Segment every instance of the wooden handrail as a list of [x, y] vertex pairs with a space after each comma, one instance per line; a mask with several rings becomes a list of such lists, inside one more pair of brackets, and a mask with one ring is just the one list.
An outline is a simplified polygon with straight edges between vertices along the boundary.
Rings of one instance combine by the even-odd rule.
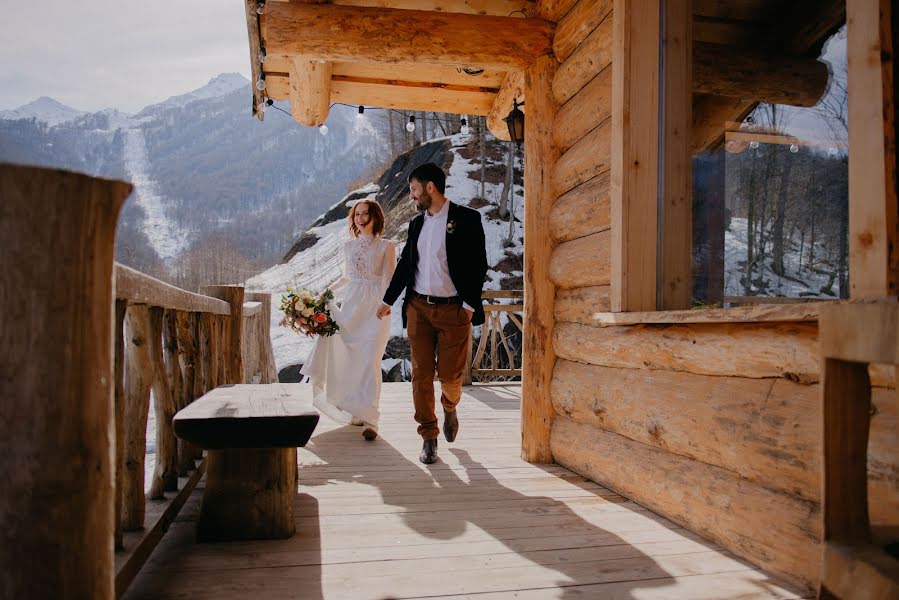
[[[463, 381], [466, 385], [477, 379], [492, 377], [520, 377], [522, 372], [521, 367], [515, 367], [516, 354], [503, 329], [501, 315], [506, 314], [508, 320], [516, 326], [519, 331], [523, 331], [522, 321], [514, 314], [524, 312], [524, 302], [500, 303], [504, 300], [522, 300], [525, 293], [521, 290], [489, 290], [482, 293], [484, 302], [485, 322], [481, 329], [481, 337], [477, 348], [467, 366]], [[502, 366], [500, 356], [504, 356], [507, 364]], [[520, 364], [520, 350], [517, 357]]]
[[257, 315], [261, 312], [262, 308], [262, 302], [256, 301], [248, 301], [243, 303], [242, 311], [242, 315], [244, 318], [251, 317]]
[[126, 300], [130, 304], [144, 304], [172, 310], [230, 316], [231, 312], [228, 303], [218, 299], [187, 291], [168, 284], [121, 264], [116, 263], [114, 272], [115, 276], [115, 299]]

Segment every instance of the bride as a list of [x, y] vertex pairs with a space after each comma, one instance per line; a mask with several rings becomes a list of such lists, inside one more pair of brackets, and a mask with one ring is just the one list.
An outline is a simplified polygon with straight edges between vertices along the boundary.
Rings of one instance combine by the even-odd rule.
[[348, 226], [352, 238], [344, 246], [344, 274], [330, 287], [336, 296], [329, 312], [340, 327], [338, 332], [330, 337], [318, 337], [300, 372], [309, 376], [313, 387], [314, 404], [319, 410], [338, 421], [364, 425], [363, 436], [372, 441], [378, 436], [379, 400], [381, 385], [381, 360], [389, 337], [390, 321], [377, 319], [376, 312], [396, 266], [395, 243], [381, 238], [384, 227], [384, 216], [380, 205], [375, 200], [361, 200], [351, 207], [348, 217]]

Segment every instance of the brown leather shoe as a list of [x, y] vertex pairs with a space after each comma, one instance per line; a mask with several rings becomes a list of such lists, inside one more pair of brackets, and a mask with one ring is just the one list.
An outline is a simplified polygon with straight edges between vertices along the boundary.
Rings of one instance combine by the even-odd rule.
[[444, 411], [444, 419], [443, 432], [446, 440], [450, 443], [454, 441], [457, 435], [459, 427], [457, 412], [455, 411], [448, 413]]
[[419, 458], [420, 462], [427, 464], [431, 464], [437, 461], [437, 438], [424, 440], [422, 451]]

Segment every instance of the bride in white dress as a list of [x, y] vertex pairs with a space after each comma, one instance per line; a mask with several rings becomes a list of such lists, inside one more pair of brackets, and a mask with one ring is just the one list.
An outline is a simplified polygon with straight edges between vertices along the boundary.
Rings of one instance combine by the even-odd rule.
[[338, 332], [330, 337], [318, 337], [300, 372], [309, 376], [313, 387], [314, 404], [319, 410], [338, 421], [364, 425], [363, 436], [368, 440], [376, 439], [379, 414], [379, 398], [382, 378], [381, 361], [389, 337], [390, 319], [378, 320], [376, 313], [396, 266], [396, 250], [393, 242], [381, 238], [384, 226], [384, 217], [380, 205], [372, 200], [361, 200], [352, 207], [348, 216], [351, 239], [344, 246], [344, 275], [330, 287], [335, 297], [329, 312], [340, 327]]

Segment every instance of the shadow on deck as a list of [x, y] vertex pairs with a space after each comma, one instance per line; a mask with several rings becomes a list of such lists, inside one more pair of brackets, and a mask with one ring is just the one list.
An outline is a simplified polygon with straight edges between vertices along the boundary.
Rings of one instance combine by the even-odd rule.
[[202, 482], [124, 598], [304, 598], [392, 599], [425, 597], [494, 599], [515, 597], [521, 599], [613, 598], [620, 599], [801, 598], [795, 591], [695, 534], [560, 466], [534, 466], [519, 460], [519, 385], [480, 385], [466, 388], [460, 408], [460, 434], [454, 445], [440, 441], [440, 462], [427, 468], [416, 460], [421, 446], [412, 416], [410, 383], [390, 383], [383, 386], [381, 436], [374, 442], [363, 441], [360, 428], [340, 425], [324, 417], [310, 444], [300, 452], [300, 483], [296, 500], [297, 534], [290, 540], [198, 545], [194, 540]]

